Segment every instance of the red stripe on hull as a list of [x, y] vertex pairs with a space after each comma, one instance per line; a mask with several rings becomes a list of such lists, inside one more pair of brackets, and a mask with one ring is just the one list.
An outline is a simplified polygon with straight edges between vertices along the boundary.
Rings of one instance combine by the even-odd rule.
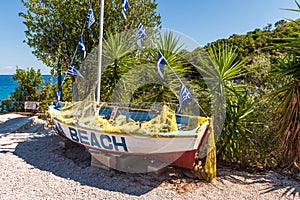
[[197, 150], [190, 150], [192, 151], [179, 152], [175, 152], [163, 153], [147, 155], [145, 156], [149, 158], [167, 163], [170, 163], [170, 165], [175, 166], [181, 167], [183, 168], [192, 169], [196, 158], [196, 154]]

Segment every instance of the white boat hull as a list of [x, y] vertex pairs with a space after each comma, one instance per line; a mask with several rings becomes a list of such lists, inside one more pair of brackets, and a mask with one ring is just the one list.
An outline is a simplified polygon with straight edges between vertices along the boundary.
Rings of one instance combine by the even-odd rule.
[[192, 168], [195, 158], [196, 153], [201, 147], [207, 137], [209, 124], [206, 122], [194, 130], [173, 132], [166, 134], [165, 133], [158, 135], [130, 134], [110, 133], [66, 124], [54, 119], [53, 121], [60, 135], [74, 142], [84, 146], [89, 149], [115, 154], [138, 155], [156, 158], [159, 160], [171, 163], [175, 165], [187, 168]]

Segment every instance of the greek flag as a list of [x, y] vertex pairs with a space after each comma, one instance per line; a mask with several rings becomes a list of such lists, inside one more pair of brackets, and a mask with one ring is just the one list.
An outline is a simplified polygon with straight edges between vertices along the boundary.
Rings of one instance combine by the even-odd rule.
[[185, 100], [190, 99], [193, 97], [184, 84], [181, 81], [180, 85], [181, 84], [179, 95], [179, 104], [178, 113], [181, 110], [183, 103]]
[[61, 90], [60, 90], [55, 94], [55, 98], [57, 99], [57, 102], [61, 101]]
[[137, 44], [141, 49], [142, 47], [142, 46], [141, 42], [144, 37], [145, 39], [146, 34], [147, 35], [146, 31], [141, 22], [138, 23], [137, 38]]
[[122, 13], [125, 19], [126, 19], [126, 12], [129, 6], [129, 4], [128, 0], [122, 0]]
[[158, 56], [157, 71], [159, 75], [160, 75], [163, 80], [164, 78], [163, 72], [162, 68], [164, 67], [164, 65], [168, 64], [167, 60], [165, 59], [160, 51], [158, 51]]
[[83, 39], [81, 38], [83, 37], [80, 37], [79, 42], [77, 47], [78, 49], [83, 51], [84, 53], [84, 59], [86, 56], [86, 51]]
[[92, 8], [91, 6], [89, 10], [88, 9], [88, 14], [87, 19], [88, 27], [89, 29], [94, 22], [95, 22], [95, 19]]
[[68, 68], [67, 74], [73, 76], [79, 76], [83, 78], [84, 78], [81, 73], [77, 70], [73, 64], [71, 64]]

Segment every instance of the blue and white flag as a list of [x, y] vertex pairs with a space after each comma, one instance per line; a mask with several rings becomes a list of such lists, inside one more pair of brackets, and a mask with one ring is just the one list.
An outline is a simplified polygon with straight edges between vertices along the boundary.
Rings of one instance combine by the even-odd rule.
[[179, 104], [178, 113], [181, 109], [184, 101], [192, 98], [193, 97], [184, 84], [181, 81], [180, 85], [181, 84], [179, 95]]
[[84, 59], [86, 56], [86, 51], [83, 39], [81, 38], [83, 37], [80, 37], [79, 42], [77, 47], [78, 49], [83, 51], [84, 53]]
[[125, 19], [126, 19], [126, 12], [129, 6], [129, 4], [128, 0], [122, 0], [122, 13]]
[[146, 37], [147, 34], [146, 31], [141, 22], [138, 23], [137, 32], [137, 45], [141, 48], [142, 48], [142, 44], [141, 43], [142, 39]]
[[164, 79], [163, 70], [164, 65], [168, 64], [167, 60], [165, 59], [160, 51], [158, 51], [158, 56], [157, 71], [159, 75], [160, 75], [162, 79]]
[[95, 19], [92, 8], [91, 6], [89, 10], [88, 9], [88, 14], [87, 18], [88, 28], [90, 28], [95, 21]]
[[61, 101], [61, 90], [59, 90], [55, 95], [55, 97], [58, 103], [59, 102]]
[[68, 68], [67, 74], [73, 76], [79, 76], [83, 78], [84, 78], [81, 73], [77, 70], [73, 64], [71, 64]]

